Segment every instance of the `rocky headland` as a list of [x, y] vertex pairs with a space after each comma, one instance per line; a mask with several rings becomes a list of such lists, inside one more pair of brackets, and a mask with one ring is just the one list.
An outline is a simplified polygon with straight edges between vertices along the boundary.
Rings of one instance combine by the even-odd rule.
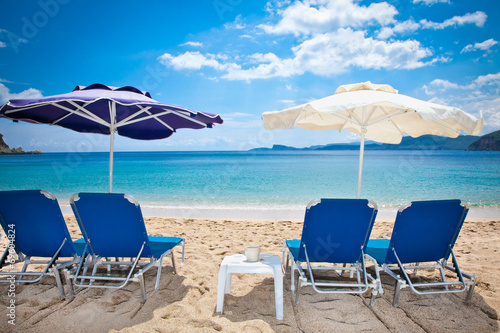
[[3, 138], [3, 134], [0, 134], [0, 155], [13, 154], [39, 154], [43, 153], [39, 150], [29, 151], [25, 152], [22, 148], [23, 147], [11, 148], [5, 142]]

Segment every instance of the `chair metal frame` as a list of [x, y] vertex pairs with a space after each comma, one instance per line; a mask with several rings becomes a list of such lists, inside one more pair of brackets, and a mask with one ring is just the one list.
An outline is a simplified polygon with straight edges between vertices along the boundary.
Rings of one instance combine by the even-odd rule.
[[[95, 252], [92, 245], [92, 239], [87, 233], [85, 226], [88, 221], [83, 221], [75, 201], [81, 193], [77, 193], [71, 197], [70, 202], [78, 221], [86, 242], [84, 251], [78, 266], [75, 270], [66, 271], [65, 279], [80, 288], [107, 288], [118, 289], [123, 287], [130, 282], [138, 282], [140, 286], [142, 303], [146, 303], [146, 289], [143, 274], [153, 267], [157, 267], [157, 275], [154, 289], [158, 291], [161, 274], [161, 269], [164, 257], [171, 257], [174, 273], [177, 274], [174, 256], [172, 250], [177, 244], [182, 244], [182, 255], [181, 264], [184, 264], [185, 252], [185, 238], [177, 238], [178, 242], [156, 258], [152, 255], [144, 256], [143, 254], [145, 247], [154, 242], [154, 237], [146, 237], [136, 255], [132, 257], [114, 257], [114, 260], [108, 256], [102, 256]], [[138, 201], [129, 195], [123, 195], [125, 199], [136, 206], [142, 218]], [[112, 276], [112, 267], [117, 266], [116, 270], [121, 273], [120, 276]], [[106, 267], [107, 271], [105, 275], [99, 275], [98, 270], [102, 267]], [[70, 293], [75, 293], [71, 289]]]
[[[380, 282], [369, 274], [366, 270], [365, 260], [370, 258], [366, 257], [363, 249], [369, 237], [378, 209], [376, 204], [372, 201], [367, 202], [374, 209], [369, 228], [366, 233], [365, 242], [360, 247], [358, 260], [352, 263], [314, 262], [320, 265], [312, 265], [306, 244], [302, 244], [306, 261], [301, 261], [294, 257], [285, 239], [283, 242], [282, 261], [284, 265], [282, 268], [285, 274], [287, 270], [291, 258], [291, 264], [290, 268], [291, 276], [291, 292], [296, 294], [295, 305], [299, 303], [301, 287], [308, 286], [312, 286], [315, 291], [319, 293], [337, 293], [364, 294], [368, 289], [372, 289], [372, 294], [370, 302], [371, 307], [378, 293], [383, 292], [380, 288]], [[336, 272], [340, 279], [344, 278], [345, 271], [349, 273], [349, 278], [353, 279], [356, 274], [355, 282], [339, 281], [318, 281], [314, 275], [314, 271], [322, 271], [326, 270]], [[314, 200], [308, 204], [307, 209], [321, 202], [321, 200]], [[297, 278], [294, 276], [297, 271]]]
[[[381, 281], [380, 276], [380, 272], [384, 272], [396, 280], [392, 306], [397, 306], [401, 290], [408, 287], [415, 293], [420, 295], [464, 292], [469, 285], [469, 289], [465, 299], [466, 303], [470, 302], [475, 286], [477, 276], [462, 272], [459, 267], [458, 262], [453, 251], [453, 247], [459, 233], [468, 211], [468, 207], [466, 201], [461, 201], [464, 210], [450, 243], [445, 257], [434, 262], [427, 262], [403, 263], [394, 247], [387, 250], [391, 251], [396, 259], [397, 263], [383, 263], [379, 264], [376, 259], [368, 254], [367, 255], [375, 264], [375, 269], [378, 281]], [[431, 270], [438, 270], [442, 280], [435, 282], [414, 282], [417, 272], [422, 269]], [[451, 281], [446, 279], [445, 271], [449, 271], [455, 274], [456, 280]], [[407, 208], [411, 206], [411, 203], [399, 207], [398, 213], [402, 213]], [[447, 263], [450, 256], [452, 260], [452, 267]], [[407, 272], [413, 270], [412, 274]], [[449, 287], [458, 287], [452, 289]], [[430, 288], [432, 290], [424, 290]]]
[[[61, 277], [61, 273], [69, 269], [79, 261], [79, 257], [75, 249], [72, 257], [66, 257], [69, 259], [60, 259], [61, 252], [66, 243], [73, 241], [69, 238], [69, 233], [55, 196], [50, 192], [42, 190], [23, 190], [21, 191], [3, 191], [21, 194], [24, 192], [28, 195], [36, 193], [45, 196], [48, 200], [52, 200], [53, 208], [54, 212], [57, 216], [57, 218], [62, 220], [61, 226], [65, 228], [68, 236], [63, 238], [61, 244], [55, 251], [52, 256], [47, 259], [41, 259], [45, 256], [26, 255], [22, 252], [17, 244], [15, 233], [15, 229], [8, 227], [15, 225], [15, 221], [10, 221], [5, 219], [4, 215], [0, 212], [0, 223], [6, 233], [9, 243], [6, 249], [0, 259], [0, 269], [7, 267], [13, 269], [15, 264], [23, 263], [23, 268], [19, 271], [0, 271], [0, 276], [9, 276], [9, 278], [1, 278], [0, 283], [4, 282], [9, 283], [35, 283], [39, 281], [46, 275], [53, 276], [62, 299], [66, 297]], [[46, 265], [41, 271], [38, 269], [34, 271], [28, 270], [29, 265]], [[71, 297], [71, 287], [67, 286]], [[49, 218], [48, 221], [54, 221]]]

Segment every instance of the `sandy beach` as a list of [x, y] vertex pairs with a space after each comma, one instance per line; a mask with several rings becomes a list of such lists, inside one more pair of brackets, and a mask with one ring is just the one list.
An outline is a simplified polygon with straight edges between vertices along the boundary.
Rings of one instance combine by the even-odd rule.
[[[309, 287], [304, 288], [299, 304], [295, 305], [290, 292], [290, 272], [284, 276], [284, 320], [277, 320], [275, 316], [273, 279], [271, 275], [251, 274], [234, 274], [231, 294], [226, 295], [223, 314], [216, 313], [218, 267], [224, 256], [243, 252], [244, 245], [257, 244], [261, 246], [261, 253], [281, 256], [282, 240], [301, 237], [302, 220], [193, 219], [189, 218], [145, 217], [149, 235], [186, 237], [186, 262], [180, 266], [181, 247], [175, 250], [178, 274], [174, 276], [170, 260], [165, 260], [159, 290], [154, 291], [155, 269], [146, 275], [147, 303], [141, 304], [139, 285], [134, 282], [119, 290], [88, 289], [79, 291], [74, 300], [61, 300], [52, 277], [47, 277], [37, 284], [16, 286], [16, 326], [8, 324], [7, 307], [9, 300], [6, 284], [0, 285], [0, 306], [1, 331], [8, 332], [267, 332], [357, 332], [362, 331], [385, 332], [498, 332], [500, 325], [498, 314], [500, 310], [500, 219], [467, 219], [455, 246], [455, 253], [463, 271], [479, 276], [471, 304], [464, 304], [465, 293], [427, 296], [419, 296], [405, 289], [401, 292], [398, 308], [391, 307], [395, 281], [383, 275], [384, 295], [378, 297], [373, 308], [368, 307], [369, 295], [362, 296], [317, 294]], [[390, 237], [393, 222], [385, 218], [376, 221], [371, 238]], [[73, 216], [64, 214], [73, 239], [82, 237]], [[8, 243], [4, 236], [0, 241], [2, 251]]]

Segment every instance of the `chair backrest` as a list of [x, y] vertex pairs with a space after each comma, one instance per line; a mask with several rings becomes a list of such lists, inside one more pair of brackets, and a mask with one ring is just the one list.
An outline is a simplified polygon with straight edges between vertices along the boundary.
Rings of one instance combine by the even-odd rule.
[[375, 204], [365, 199], [322, 199], [318, 202], [314, 202], [309, 205], [306, 210], [299, 253], [298, 260], [302, 261], [306, 261], [303, 244], [306, 245], [309, 262], [354, 263], [360, 259], [361, 249], [365, 247], [370, 235], [378, 210]]
[[104, 257], [136, 257], [142, 245], [145, 245], [141, 257], [151, 257], [151, 250], [149, 244], [148, 237], [140, 207], [137, 201], [133, 198], [124, 194], [110, 193], [78, 193], [73, 195], [70, 201], [73, 210], [85, 240], [90, 244], [92, 253]]
[[402, 206], [398, 211], [385, 263], [392, 264], [397, 262], [392, 249], [396, 250], [398, 256], [402, 263], [409, 263], [437, 261], [444, 258], [448, 258], [454, 245], [464, 221], [468, 212], [468, 208], [466, 203], [459, 200], [434, 200], [430, 201], [415, 201], [406, 206]]
[[27, 256], [46, 257], [52, 257], [60, 246], [66, 237], [66, 241], [59, 256], [64, 257], [71, 257], [75, 255], [76, 251], [60, 208], [56, 198], [50, 192], [39, 190], [19, 190], [17, 191], [0, 191], [0, 223], [5, 232], [6, 236], [13, 242], [17, 251], [22, 253]]

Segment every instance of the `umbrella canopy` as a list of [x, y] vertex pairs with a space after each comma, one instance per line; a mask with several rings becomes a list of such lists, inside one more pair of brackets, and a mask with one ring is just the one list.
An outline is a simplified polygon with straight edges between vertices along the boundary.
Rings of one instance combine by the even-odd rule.
[[89, 86], [77, 86], [72, 92], [64, 94], [31, 99], [12, 99], [0, 107], [0, 117], [15, 120], [61, 126], [78, 132], [89, 133], [96, 133], [110, 135], [110, 153], [109, 192], [112, 192], [112, 173], [113, 167], [114, 133], [134, 139], [145, 140], [163, 139], [172, 135], [177, 129], [184, 128], [201, 129], [224, 123], [219, 115], [194, 111], [180, 107], [161, 103], [152, 99], [149, 93], [130, 86], [120, 87], [112, 87], [101, 84], [93, 84]]
[[334, 95], [280, 111], [266, 112], [262, 115], [264, 126], [267, 130], [299, 127], [312, 130], [346, 130], [357, 134], [361, 136], [357, 194], [358, 199], [360, 195], [362, 170], [365, 139], [386, 143], [397, 144], [401, 142], [403, 135], [407, 134], [413, 137], [429, 134], [456, 138], [462, 130], [472, 135], [478, 135], [482, 129], [483, 119], [479, 119], [457, 108], [437, 104], [420, 100], [400, 94], [390, 85], [366, 82], [339, 86]]

